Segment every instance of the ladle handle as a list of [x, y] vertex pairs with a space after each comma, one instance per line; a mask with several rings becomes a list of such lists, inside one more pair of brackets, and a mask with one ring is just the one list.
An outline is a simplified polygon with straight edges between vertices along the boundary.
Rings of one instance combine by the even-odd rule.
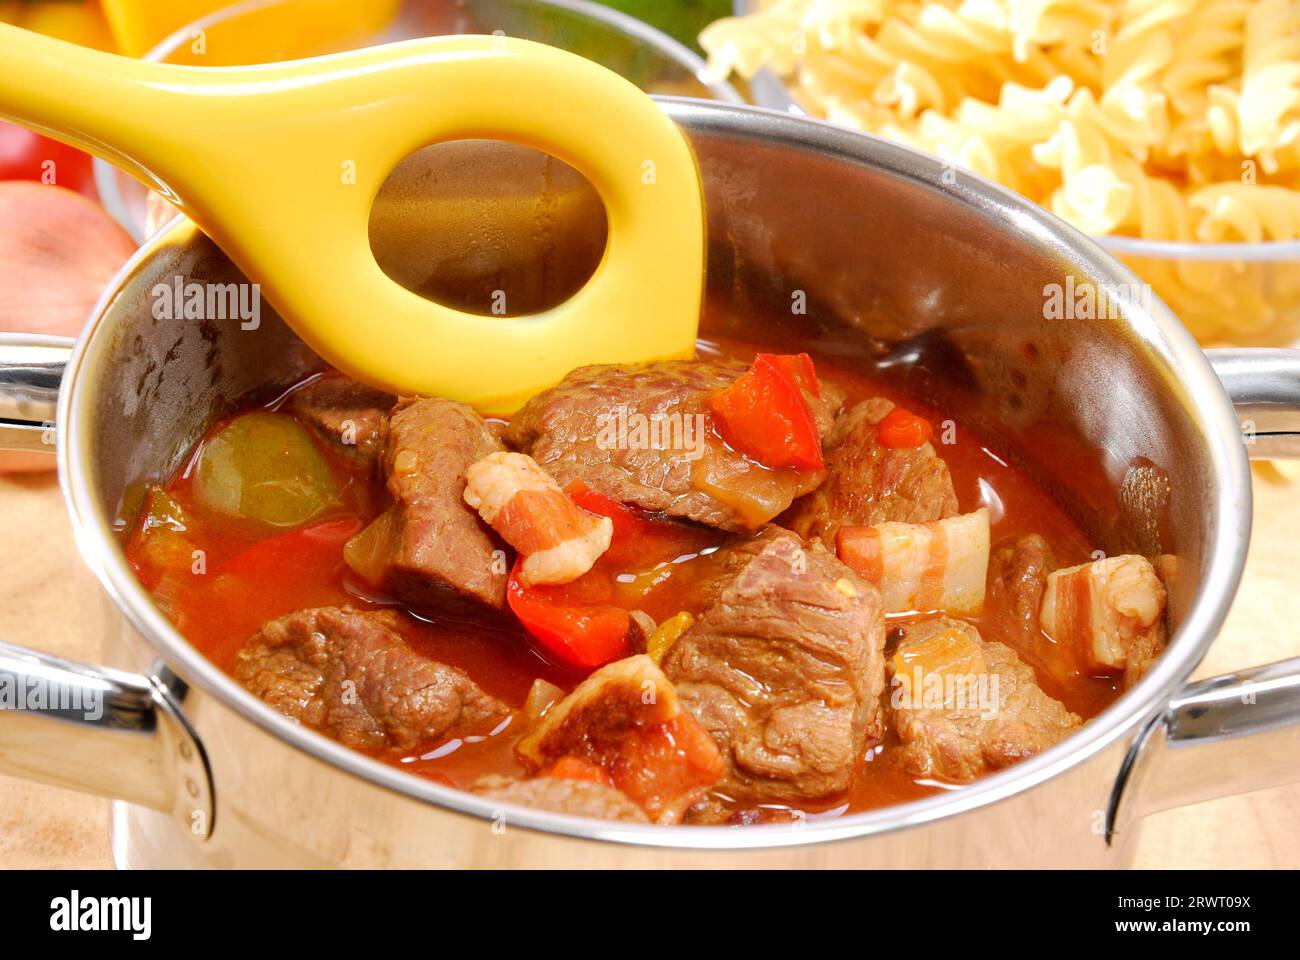
[[[703, 200], [699, 174], [685, 137], [646, 94], [616, 74], [582, 57], [536, 43], [504, 37], [435, 37], [316, 58], [257, 66], [200, 68], [129, 60], [0, 25], [0, 113], [125, 166], [161, 190], [215, 241], [317, 354], [351, 375], [396, 393], [439, 395], [505, 414], [579, 365], [644, 361], [692, 355], [698, 324], [704, 265]], [[542, 313], [505, 320], [492, 309], [512, 291], [500, 291], [474, 315], [429, 301], [391, 281], [375, 261], [368, 238], [369, 207], [389, 172], [410, 153], [427, 144], [458, 139], [500, 139], [546, 151], [580, 170], [594, 186], [607, 208], [606, 253], [585, 286], [564, 303]]]
[[175, 92], [163, 84], [154, 64], [102, 52], [0, 23], [0, 117], [87, 151], [125, 169], [153, 185], [157, 185], [148, 172], [153, 161], [162, 159], [150, 146], [154, 143], [163, 148], [165, 142], [156, 136], [172, 118], [163, 105], [176, 101]]

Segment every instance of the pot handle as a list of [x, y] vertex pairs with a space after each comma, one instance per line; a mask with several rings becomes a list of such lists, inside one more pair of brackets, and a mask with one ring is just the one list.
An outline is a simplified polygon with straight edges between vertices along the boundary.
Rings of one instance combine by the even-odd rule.
[[53, 453], [55, 412], [59, 387], [74, 342], [71, 338], [30, 334], [0, 333], [0, 450]]
[[1108, 830], [1112, 834], [1125, 828], [1136, 818], [1176, 807], [1300, 781], [1300, 657], [1188, 684], [1139, 734], [1125, 760], [1112, 799]]
[[0, 773], [134, 803], [169, 813], [187, 823], [195, 840], [207, 840], [213, 827], [213, 791], [206, 753], [178, 707], [185, 685], [164, 669], [155, 677], [81, 664], [0, 642]]
[[[213, 826], [212, 786], [206, 756], [178, 707], [185, 686], [163, 668], [154, 677], [81, 664], [0, 642], [0, 772], [166, 811], [188, 823], [196, 840], [207, 839]], [[53, 453], [54, 420], [60, 382], [74, 342], [64, 337], [0, 333], [0, 450]]]
[[1242, 426], [1242, 437], [1251, 459], [1300, 459], [1300, 349], [1241, 349], [1215, 349], [1206, 351], [1210, 362], [1233, 403]]
[[[1175, 807], [1300, 781], [1300, 657], [1188, 684], [1138, 735], [1125, 760], [1110, 804], [1109, 831], [1113, 835], [1139, 817]], [[1242, 426], [1242, 438], [1251, 459], [1300, 458], [1300, 349], [1213, 349], [1206, 353], [1233, 403]]]

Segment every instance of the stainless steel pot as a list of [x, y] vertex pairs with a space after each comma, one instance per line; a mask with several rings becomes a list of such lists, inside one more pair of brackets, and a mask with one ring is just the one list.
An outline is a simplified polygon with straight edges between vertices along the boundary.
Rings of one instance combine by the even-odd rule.
[[[1075, 515], [1105, 549], [1175, 557], [1170, 587], [1171, 645], [1150, 674], [1077, 734], [1041, 756], [957, 791], [869, 813], [746, 829], [637, 827], [496, 805], [378, 763], [288, 721], [217, 670], [170, 626], [126, 565], [113, 520], [130, 485], [168, 475], [208, 423], [242, 401], [318, 368], [319, 362], [270, 314], [252, 331], [232, 321], [158, 320], [149, 306], [155, 284], [241, 280], [210, 242], [182, 222], [156, 237], [124, 268], [75, 346], [10, 337], [0, 357], [0, 442], [41, 448], [55, 418], [61, 480], [82, 553], [121, 615], [106, 651], [120, 671], [59, 661], [19, 647], [0, 645], [0, 673], [22, 682], [56, 681], [104, 704], [98, 721], [83, 711], [0, 711], [0, 771], [115, 797], [114, 851], [123, 866], [485, 866], [564, 865], [860, 866], [1123, 865], [1143, 815], [1167, 807], [1300, 779], [1300, 660], [1186, 685], [1232, 603], [1246, 552], [1251, 512], [1247, 454], [1300, 454], [1300, 353], [1229, 351], [1206, 357], [1160, 302], [1138, 295], [1118, 317], [1046, 319], [1045, 293], [1056, 285], [1114, 290], [1138, 280], [1081, 234], [1009, 192], [904, 148], [813, 121], [729, 105], [666, 100], [663, 108], [690, 133], [705, 180], [710, 234], [709, 297], [730, 311], [763, 314], [775, 336], [810, 341], [930, 399], [1019, 461]], [[725, 313], [713, 312], [707, 332], [726, 332]]]

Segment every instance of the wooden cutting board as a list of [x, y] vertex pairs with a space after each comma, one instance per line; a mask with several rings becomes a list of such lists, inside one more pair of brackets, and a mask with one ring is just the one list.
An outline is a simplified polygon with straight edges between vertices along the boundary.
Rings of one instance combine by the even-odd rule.
[[[0, 637], [76, 660], [96, 662], [109, 613], [96, 583], [79, 560], [57, 486], [51, 476], [0, 478]], [[1256, 477], [1255, 530], [1244, 582], [1224, 632], [1196, 674], [1201, 677], [1300, 654], [1300, 641], [1293, 626], [1300, 622], [1300, 596], [1295, 577], [1295, 535], [1300, 532], [1300, 483], [1261, 471]], [[1217, 801], [1151, 816], [1145, 825], [1136, 862], [1139, 867], [1164, 868], [1221, 867], [1300, 867], [1300, 786], [1296, 785]], [[0, 868], [78, 868], [111, 866], [106, 800], [0, 776]]]

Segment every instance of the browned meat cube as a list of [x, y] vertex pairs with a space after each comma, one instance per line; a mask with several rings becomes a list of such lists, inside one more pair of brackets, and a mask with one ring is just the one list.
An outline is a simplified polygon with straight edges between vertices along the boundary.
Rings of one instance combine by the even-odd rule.
[[648, 818], [642, 809], [617, 790], [602, 783], [566, 778], [544, 776], [520, 780], [513, 780], [498, 776], [483, 777], [471, 787], [472, 792], [496, 801], [515, 804], [568, 815], [629, 822], [648, 823]]
[[360, 383], [341, 373], [333, 372], [324, 375], [294, 393], [289, 400], [289, 410], [329, 443], [336, 445], [351, 457], [366, 471], [372, 471], [378, 461], [387, 427], [388, 415], [396, 400], [393, 396]]
[[393, 504], [346, 545], [345, 558], [351, 568], [367, 582], [416, 607], [431, 609], [461, 605], [468, 601], [503, 608], [508, 573], [506, 555], [477, 514], [463, 499], [466, 469], [473, 463], [504, 448], [484, 422], [467, 406], [447, 400], [403, 398], [392, 411], [381, 463]]
[[987, 607], [993, 616], [1006, 613], [1016, 632], [1031, 647], [1039, 634], [1039, 611], [1049, 574], [1055, 567], [1055, 561], [1045, 540], [1037, 534], [1030, 534], [995, 549], [990, 561]]
[[784, 530], [735, 549], [747, 562], [730, 564], [736, 571], [694, 625], [669, 648], [663, 659], [664, 672], [676, 686], [681, 701], [714, 737], [728, 766], [718, 790], [737, 801], [756, 802], [819, 798], [847, 788], [868, 737], [880, 734], [879, 698], [884, 684], [884, 621], [879, 594], [817, 543], [810, 547]]
[[[786, 509], [794, 498], [814, 489], [822, 480], [823, 471], [762, 468], [727, 446], [712, 427], [707, 404], [710, 394], [730, 384], [748, 368], [740, 362], [720, 361], [674, 361], [628, 366], [586, 366], [570, 372], [559, 385], [531, 399], [512, 421], [506, 437], [512, 446], [530, 455], [563, 486], [576, 479], [609, 496], [641, 507], [731, 530], [754, 530]], [[826, 430], [843, 397], [840, 390], [823, 383], [821, 399], [809, 402], [820, 429]]]
[[888, 696], [905, 766], [914, 775], [963, 782], [1038, 754], [1073, 732], [1083, 721], [1040, 690], [1032, 670], [1006, 645], [984, 641], [974, 627], [962, 621], [941, 618], [907, 625], [889, 664], [891, 689]]
[[464, 672], [413, 652], [396, 630], [401, 620], [392, 612], [364, 613], [348, 607], [303, 609], [265, 624], [236, 656], [234, 675], [249, 690], [286, 715], [353, 748], [372, 751], [387, 749], [404, 751], [455, 732], [485, 732], [509, 714], [509, 707], [483, 692]]
[[955, 515], [959, 508], [948, 468], [929, 442], [915, 448], [890, 448], [879, 440], [878, 425], [894, 406], [890, 401], [874, 397], [858, 404], [837, 419], [823, 446], [827, 477], [818, 489], [798, 501], [782, 522], [807, 539], [821, 539], [829, 549], [835, 549], [835, 535], [840, 525], [873, 526], [886, 522], [924, 523]]

